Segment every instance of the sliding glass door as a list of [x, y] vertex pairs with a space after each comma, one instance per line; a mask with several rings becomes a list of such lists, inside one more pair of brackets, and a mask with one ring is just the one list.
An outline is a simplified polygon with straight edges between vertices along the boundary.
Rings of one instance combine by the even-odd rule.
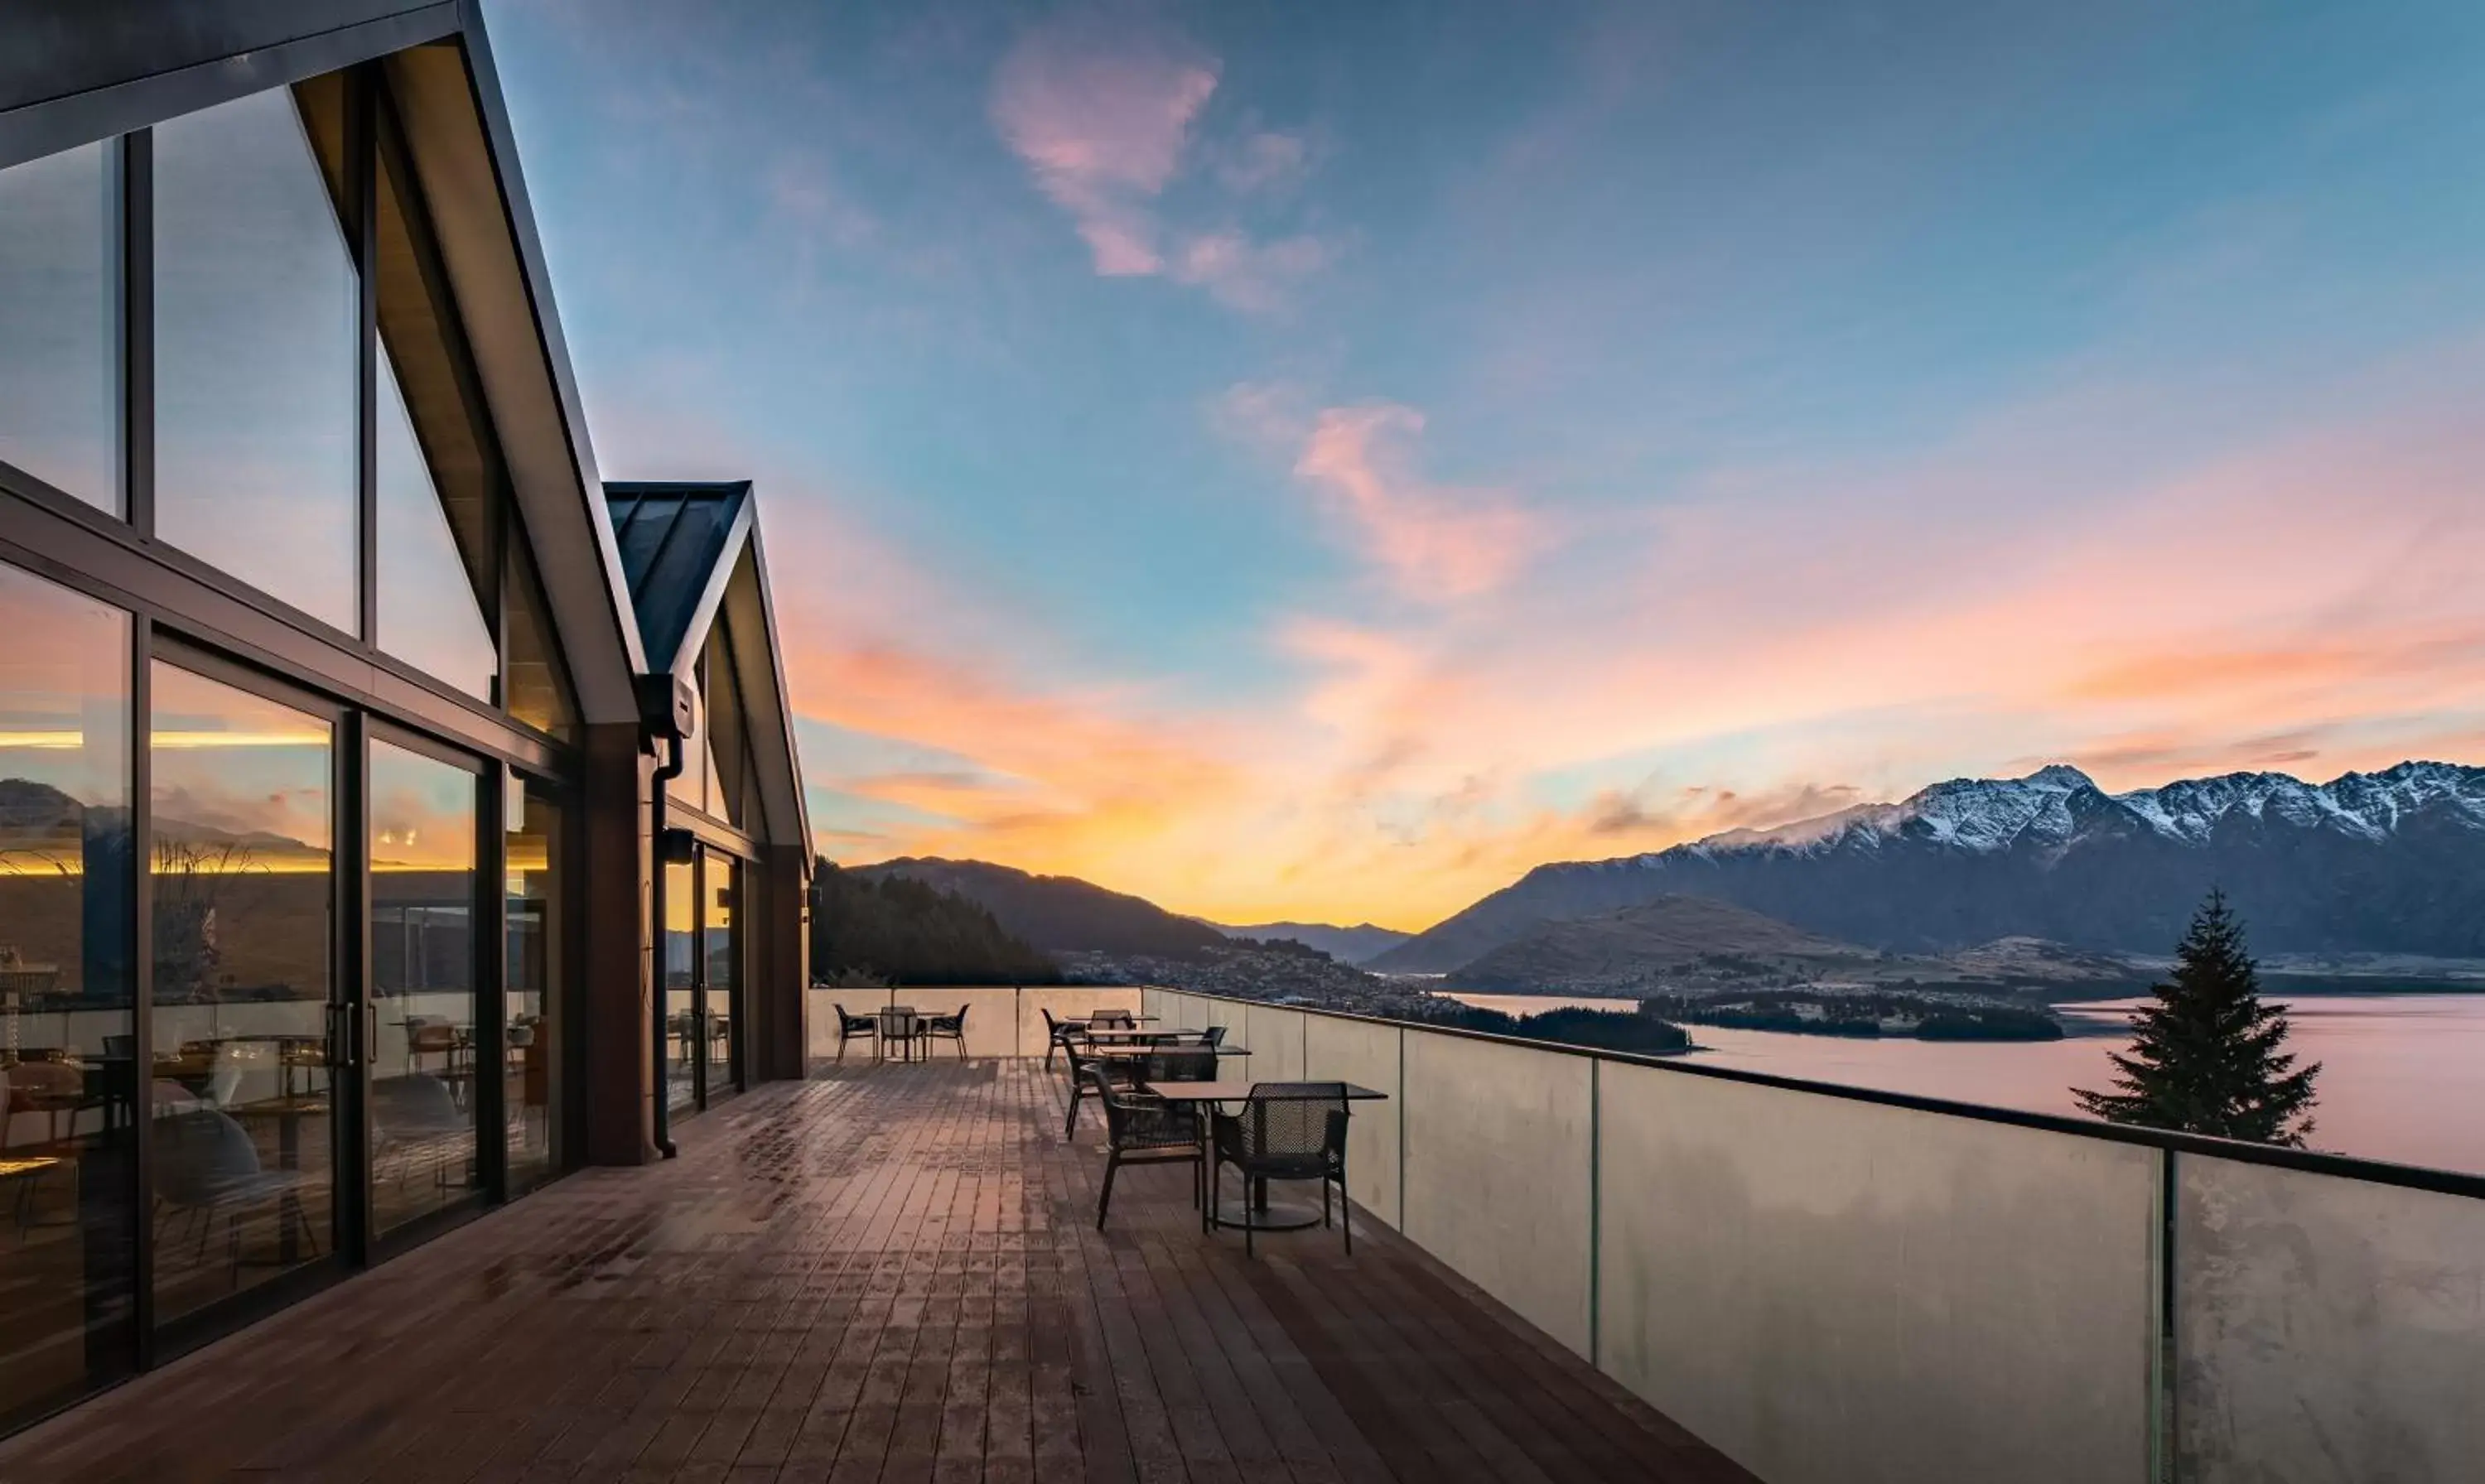
[[676, 1113], [707, 1108], [740, 1091], [743, 1080], [743, 936], [739, 924], [739, 893], [744, 865], [736, 858], [700, 844], [687, 857], [666, 862], [666, 926], [663, 954], [667, 1030], [667, 1106]]
[[480, 778], [475, 767], [376, 736], [370, 741], [365, 789], [369, 917], [367, 998], [359, 1012], [368, 1018], [367, 1160], [372, 1231], [383, 1238], [410, 1222], [464, 1201], [483, 1184], [478, 1119], [499, 1061], [480, 1012], [478, 921], [481, 879], [478, 870]]
[[231, 674], [211, 677], [160, 659], [150, 666], [149, 746], [152, 971], [151, 1066], [140, 1115], [150, 1120], [154, 1316], [159, 1325], [178, 1320], [295, 1270], [336, 1258], [340, 1244], [339, 1093], [334, 1052], [336, 715], [302, 697]]
[[743, 874], [741, 861], [711, 850], [701, 851], [700, 921], [703, 978], [700, 991], [705, 1026], [702, 1092], [711, 1104], [739, 1091], [742, 1079], [742, 935], [739, 924], [739, 886]]

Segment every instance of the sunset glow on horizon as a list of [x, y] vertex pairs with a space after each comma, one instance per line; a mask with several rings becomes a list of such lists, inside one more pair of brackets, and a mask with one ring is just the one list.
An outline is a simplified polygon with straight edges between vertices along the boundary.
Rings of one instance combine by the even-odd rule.
[[2485, 524], [2485, 11], [2464, 5], [2100, 7], [2012, 13], [1935, 2], [1781, 14], [1661, 5], [1351, 7], [1305, 18], [1201, 5], [787, 7], [486, 0], [495, 44], [603, 477], [755, 479], [819, 850], [844, 864], [934, 853], [1075, 876], [1228, 924], [1286, 918], [1421, 929], [1547, 860], [1611, 857], [2064, 761], [2115, 791], [2246, 768], [2308, 778], [2485, 752], [2485, 594], [2471, 569]]

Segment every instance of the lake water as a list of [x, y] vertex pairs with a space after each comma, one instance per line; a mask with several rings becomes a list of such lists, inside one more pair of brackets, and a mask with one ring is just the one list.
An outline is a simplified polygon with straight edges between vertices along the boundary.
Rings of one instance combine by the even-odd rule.
[[[2400, 1163], [2485, 1174], [2485, 993], [2369, 993], [2297, 997], [2288, 1004], [2299, 1057], [2323, 1063], [2312, 1147]], [[2044, 1042], [1939, 1042], [1896, 1038], [1867, 1040], [1691, 1025], [1700, 1062], [1783, 1076], [2078, 1117], [2069, 1088], [2106, 1089], [2114, 1072], [2107, 1054], [2126, 1044], [2126, 1014], [2142, 1001], [2120, 1000], [2058, 1008], [2071, 1030], [2063, 1040]], [[1587, 997], [1458, 994], [1461, 1001], [1519, 1015], [1560, 1006], [1635, 1011], [1635, 1001]]]

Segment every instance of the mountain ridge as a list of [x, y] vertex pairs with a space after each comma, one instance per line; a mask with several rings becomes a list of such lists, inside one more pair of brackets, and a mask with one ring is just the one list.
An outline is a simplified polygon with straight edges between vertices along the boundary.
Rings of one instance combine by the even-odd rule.
[[2163, 952], [2206, 888], [2224, 884], [2253, 922], [2256, 944], [2273, 951], [2436, 953], [2453, 957], [2485, 956], [2485, 769], [2413, 759], [2376, 772], [2349, 772], [2319, 786], [2284, 773], [2240, 771], [2109, 796], [2077, 768], [2054, 763], [2019, 779], [1945, 779], [1894, 803], [1866, 803], [1769, 829], [1737, 829], [1643, 855], [1544, 864], [1369, 963], [1376, 972], [1453, 971], [1543, 923], [1604, 915], [1668, 893], [1715, 897], [1814, 931], [1889, 951], [1935, 951], [2012, 936], [2043, 937], [2089, 950]]
[[1341, 963], [1361, 964], [1409, 939], [1413, 934], [1366, 922], [1351, 926], [1289, 921], [1243, 926], [1209, 923], [1227, 936], [1267, 941], [1293, 941], [1327, 954]]
[[1169, 911], [1143, 898], [1114, 891], [1070, 876], [1041, 876], [989, 862], [933, 857], [903, 857], [850, 869], [852, 875], [866, 881], [907, 877], [973, 902], [992, 913], [1006, 933], [1045, 952], [1090, 952], [1184, 958], [1227, 943], [1226, 936], [1210, 925]]

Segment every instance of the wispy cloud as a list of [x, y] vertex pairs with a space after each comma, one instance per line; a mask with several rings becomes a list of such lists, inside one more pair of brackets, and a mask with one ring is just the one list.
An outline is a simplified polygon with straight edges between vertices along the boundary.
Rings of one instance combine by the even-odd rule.
[[1177, 282], [1203, 286], [1219, 302], [1239, 310], [1271, 314], [1289, 307], [1295, 287], [1328, 262], [1331, 249], [1321, 239], [1305, 233], [1260, 243], [1238, 229], [1228, 229], [1190, 237], [1181, 248], [1169, 273]]
[[[1100, 277], [1161, 277], [1202, 288], [1229, 308], [1251, 313], [1278, 313], [1290, 307], [1294, 288], [1330, 260], [1333, 249], [1317, 234], [1298, 231], [1263, 240], [1233, 224], [1202, 229], [1169, 224], [1161, 200], [1181, 173], [1203, 114], [1219, 84], [1219, 63], [1179, 38], [1143, 28], [1107, 29], [1092, 17], [1073, 15], [1030, 29], [1012, 48], [996, 71], [988, 109], [996, 129], [1046, 196], [1070, 216]], [[1218, 149], [1215, 176], [1234, 198], [1276, 195], [1301, 180], [1311, 161], [1302, 136], [1262, 129]]]
[[1310, 173], [1313, 158], [1309, 142], [1303, 133], [1262, 129], [1249, 134], [1225, 149], [1217, 166], [1218, 178], [1237, 195], [1279, 195], [1297, 187]]
[[1163, 270], [1152, 202], [1175, 175], [1192, 124], [1217, 85], [1216, 64], [1173, 41], [1106, 37], [1085, 25], [1057, 24], [1029, 31], [1002, 62], [995, 78], [990, 113], [1003, 140], [1024, 162], [1047, 196], [1072, 216], [1091, 251], [1097, 273], [1106, 276], [1149, 275]]
[[1396, 403], [1328, 409], [1321, 414], [1295, 467], [1296, 474], [1323, 489], [1362, 548], [1406, 596], [1435, 602], [1467, 598], [1499, 587], [1545, 545], [1549, 534], [1544, 523], [1500, 492], [1451, 488], [1428, 483], [1414, 470], [1410, 447], [1426, 426], [1423, 414]]

